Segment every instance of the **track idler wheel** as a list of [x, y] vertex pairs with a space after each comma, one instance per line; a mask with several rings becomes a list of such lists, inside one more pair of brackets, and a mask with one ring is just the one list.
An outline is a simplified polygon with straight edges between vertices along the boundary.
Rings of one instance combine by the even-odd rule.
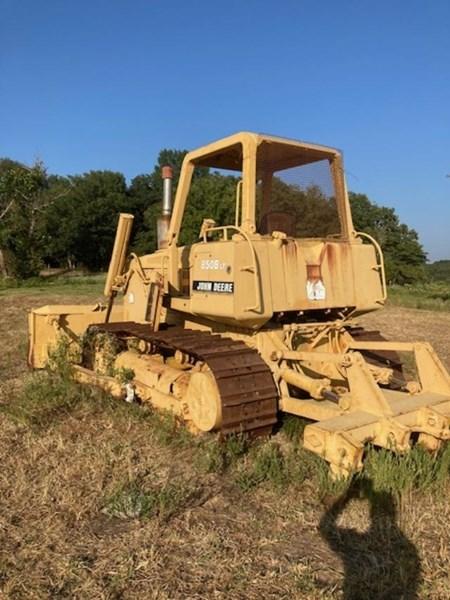
[[220, 428], [222, 421], [222, 407], [220, 395], [214, 376], [209, 370], [192, 372], [186, 393], [185, 398], [189, 408], [189, 414], [195, 427], [201, 431], [205, 432]]

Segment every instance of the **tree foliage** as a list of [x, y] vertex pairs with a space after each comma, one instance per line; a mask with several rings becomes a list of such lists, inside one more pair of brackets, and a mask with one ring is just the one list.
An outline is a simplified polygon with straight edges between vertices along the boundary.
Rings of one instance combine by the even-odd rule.
[[204, 218], [212, 218], [218, 226], [235, 224], [235, 201], [238, 178], [231, 176], [225, 176], [215, 172], [211, 173], [207, 172], [195, 178], [192, 183], [180, 233], [180, 245], [191, 244], [198, 241], [201, 225]]
[[450, 282], [450, 260], [440, 260], [427, 265], [427, 277], [433, 281], [443, 281]]
[[[108, 264], [116, 227], [118, 213], [127, 211], [128, 207], [127, 185], [124, 176], [120, 173], [108, 171], [92, 171], [83, 175], [72, 176], [68, 178], [68, 193], [52, 204], [48, 211], [48, 217], [46, 230], [47, 260], [62, 263], [65, 259], [68, 263], [80, 264], [91, 270], [100, 270]], [[58, 229], [62, 233], [55, 240], [55, 233]]]
[[30, 168], [8, 159], [2, 159], [0, 163], [0, 231], [1, 269], [4, 274], [11, 274], [21, 277], [27, 277], [35, 274], [39, 269], [41, 263], [42, 247], [41, 227], [48, 202], [48, 181], [45, 169], [41, 163], [37, 162]]
[[[162, 193], [161, 167], [170, 163], [174, 172], [174, 190], [177, 186], [185, 150], [166, 149], [161, 151], [151, 173], [137, 175], [128, 185], [122, 173], [107, 171], [92, 171], [83, 174], [64, 177], [48, 174], [40, 162], [28, 167], [9, 159], [0, 159], [0, 273], [23, 277], [37, 274], [44, 265], [67, 267], [82, 266], [91, 270], [105, 269], [109, 262], [119, 212], [129, 212], [135, 216], [131, 248], [140, 254], [152, 253], [156, 248], [156, 220], [160, 212]], [[375, 237], [383, 248], [389, 282], [410, 283], [423, 278], [426, 256], [415, 231], [401, 222], [393, 209], [376, 205], [366, 195], [350, 193], [350, 197], [355, 227]], [[235, 221], [235, 203], [238, 177], [202, 168], [195, 170], [180, 234], [180, 244], [189, 244], [197, 241], [203, 218], [212, 218], [220, 225], [232, 225]], [[271, 195], [273, 204], [292, 217], [294, 225], [293, 234], [302, 237], [327, 236], [337, 233], [339, 225], [335, 202], [314, 185], [304, 188], [274, 178]], [[257, 192], [257, 222], [262, 220], [260, 197]], [[436, 273], [447, 272], [447, 265], [436, 267]]]
[[378, 241], [383, 251], [388, 282], [398, 284], [413, 283], [424, 279], [425, 275], [426, 254], [419, 240], [417, 232], [401, 222], [394, 209], [378, 205], [370, 201], [366, 195], [349, 192], [354, 225], [357, 230], [370, 234]]
[[[340, 222], [334, 197], [328, 197], [318, 185], [309, 185], [303, 188], [296, 184], [289, 184], [274, 176], [270, 198], [271, 206], [290, 215], [292, 224], [290, 233], [297, 237], [325, 237], [339, 233], [340, 229]], [[261, 214], [260, 219], [265, 217]]]

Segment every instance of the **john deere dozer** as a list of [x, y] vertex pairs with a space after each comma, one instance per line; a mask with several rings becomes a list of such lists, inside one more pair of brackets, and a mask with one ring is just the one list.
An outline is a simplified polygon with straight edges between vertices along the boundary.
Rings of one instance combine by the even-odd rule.
[[[104, 388], [131, 401], [136, 399], [176, 413], [194, 432], [269, 434], [282, 411], [310, 420], [304, 431], [304, 446], [328, 461], [335, 476], [345, 476], [361, 468], [364, 449], [367, 443], [405, 453], [415, 442], [435, 451], [450, 435], [450, 376], [429, 343], [385, 341], [378, 332], [365, 332], [355, 321], [360, 316], [383, 307], [387, 294], [382, 252], [374, 238], [354, 230], [340, 153], [333, 148], [253, 133], [239, 133], [188, 153], [183, 162], [172, 212], [172, 171], [163, 167], [164, 192], [162, 214], [158, 221], [158, 251], [144, 256], [127, 255], [133, 216], [121, 213], [105, 288], [106, 304], [93, 306], [43, 306], [29, 314], [30, 347], [29, 364], [35, 368], [45, 367], [50, 350], [62, 335], [70, 341], [76, 379]], [[219, 223], [205, 213], [196, 243], [179, 245], [179, 237], [197, 171], [207, 168], [233, 174], [233, 216]], [[407, 362], [411, 377], [404, 369], [400, 358], [409, 354]]]

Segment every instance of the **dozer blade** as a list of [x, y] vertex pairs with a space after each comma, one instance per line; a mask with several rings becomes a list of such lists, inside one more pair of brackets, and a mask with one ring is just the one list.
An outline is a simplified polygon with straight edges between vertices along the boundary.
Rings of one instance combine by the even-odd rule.
[[333, 474], [339, 477], [345, 477], [362, 468], [362, 458], [365, 445], [369, 443], [401, 453], [409, 451], [413, 438], [430, 450], [437, 450], [441, 443], [450, 439], [450, 398], [437, 394], [419, 394], [413, 397], [388, 390], [384, 392], [389, 396], [394, 395], [389, 401], [393, 411], [392, 415], [382, 417], [363, 411], [356, 411], [309, 425], [304, 430], [304, 447], [320, 455], [330, 463]]

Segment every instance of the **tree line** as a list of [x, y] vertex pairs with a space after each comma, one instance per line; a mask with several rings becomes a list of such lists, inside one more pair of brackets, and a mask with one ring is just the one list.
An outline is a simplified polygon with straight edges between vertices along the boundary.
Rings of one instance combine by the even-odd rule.
[[[174, 168], [174, 187], [177, 183], [185, 151], [165, 149], [160, 152], [152, 172], [135, 176], [129, 184], [122, 173], [111, 171], [91, 171], [80, 175], [62, 176], [49, 174], [42, 162], [37, 162], [30, 167], [7, 158], [0, 159], [0, 275], [18, 278], [35, 277], [44, 267], [82, 268], [92, 271], [104, 270], [108, 266], [119, 212], [129, 212], [135, 216], [131, 246], [132, 251], [141, 254], [152, 253], [156, 247], [156, 219], [160, 211], [162, 192], [161, 167], [168, 163]], [[405, 284], [423, 280], [426, 276], [426, 254], [419, 240], [417, 232], [401, 222], [394, 209], [376, 204], [365, 195], [349, 192], [355, 228], [374, 236], [383, 248], [388, 279], [392, 283]], [[196, 241], [203, 217], [211, 217], [219, 223], [233, 223], [237, 179], [205, 168], [196, 171], [192, 184], [180, 238], [182, 245]], [[295, 210], [303, 215], [299, 222], [307, 225], [316, 236], [327, 234], [323, 228], [331, 225], [334, 208], [315, 186], [305, 189], [280, 183], [277, 193], [285, 199], [295, 200]]]
[[427, 272], [428, 278], [434, 281], [441, 281], [450, 282], [450, 260], [440, 260], [427, 265]]

